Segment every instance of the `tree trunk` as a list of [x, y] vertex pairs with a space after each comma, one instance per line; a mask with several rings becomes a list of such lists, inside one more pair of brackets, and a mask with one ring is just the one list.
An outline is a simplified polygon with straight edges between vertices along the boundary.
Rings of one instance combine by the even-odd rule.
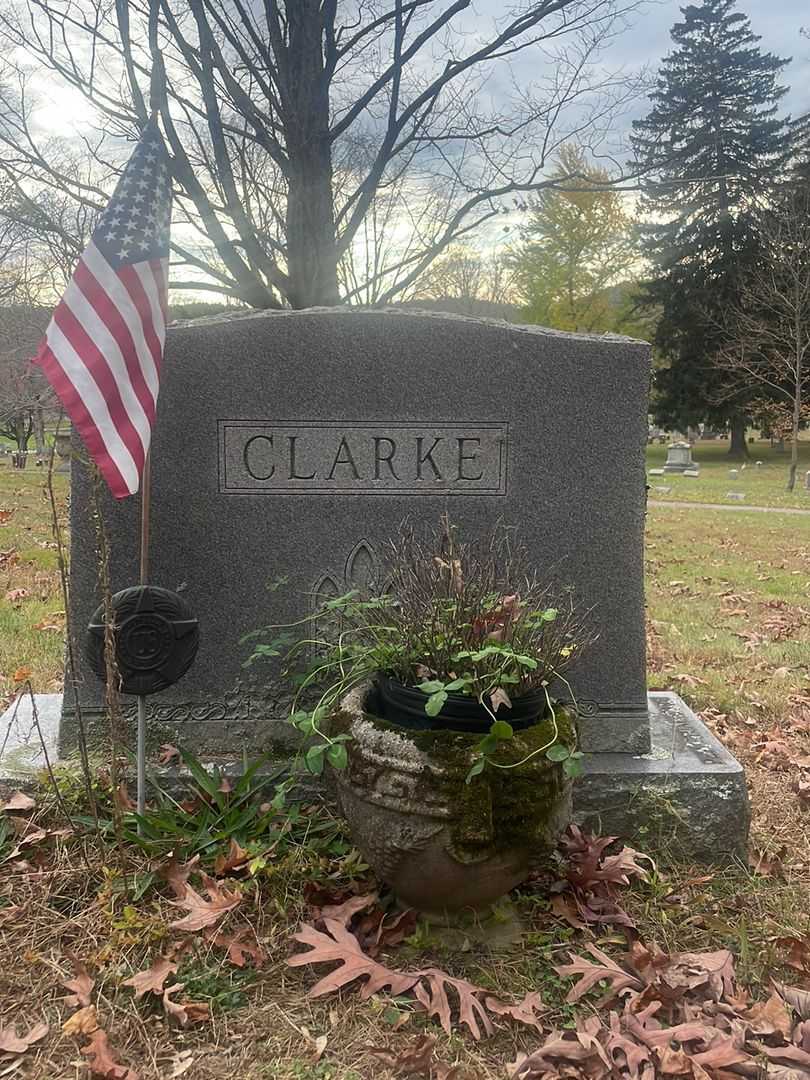
[[46, 455], [45, 428], [43, 410], [41, 406], [37, 406], [34, 411], [34, 416], [33, 418], [36, 453], [37, 459], [44, 459]]
[[735, 414], [730, 421], [730, 428], [731, 438], [728, 456], [736, 460], [750, 458], [748, 447], [746, 440], [746, 419], [744, 415], [740, 414]]
[[287, 236], [287, 258], [289, 282], [288, 298], [293, 308], [338, 304], [337, 256], [333, 203], [333, 176], [329, 133], [330, 121], [329, 81], [324, 69], [319, 0], [300, 0], [294, 5], [288, 5], [289, 31], [288, 66], [284, 88], [285, 105], [289, 112], [287, 149], [290, 160], [286, 216]]
[[793, 410], [791, 432], [791, 456], [787, 486], [787, 491], [791, 493], [794, 489], [798, 462], [799, 429], [801, 420], [802, 388], [803, 375], [801, 354], [797, 355], [796, 377], [796, 384], [794, 390]]

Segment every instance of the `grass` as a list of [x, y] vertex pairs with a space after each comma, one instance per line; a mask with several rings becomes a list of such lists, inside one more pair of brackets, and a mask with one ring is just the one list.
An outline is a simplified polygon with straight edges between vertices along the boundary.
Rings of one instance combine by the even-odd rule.
[[[184, 958], [182, 972], [196, 998], [213, 1004], [213, 1022], [183, 1032], [170, 1028], [156, 1006], [136, 1002], [121, 982], [168, 944], [167, 923], [179, 915], [163, 888], [155, 887], [135, 900], [120, 881], [123, 862], [131, 881], [145, 880], [156, 860], [112, 845], [101, 852], [67, 836], [54, 840], [44, 862], [17, 869], [0, 864], [0, 904], [23, 904], [26, 917], [0, 929], [0, 1000], [6, 1003], [0, 1022], [47, 1019], [52, 1034], [26, 1055], [16, 1076], [74, 1077], [78, 1050], [59, 1029], [67, 1014], [59, 979], [69, 976], [68, 949], [87, 963], [97, 979], [100, 1018], [121, 1058], [136, 1065], [141, 1080], [170, 1076], [190, 1054], [194, 1062], [184, 1075], [205, 1080], [241, 1075], [251, 1080], [388, 1080], [390, 1074], [368, 1052], [367, 1046], [402, 1048], [423, 1030], [439, 1036], [439, 1057], [466, 1065], [479, 1080], [503, 1080], [505, 1063], [537, 1040], [511, 1027], [478, 1045], [458, 1033], [448, 1038], [405, 1003], [374, 999], [363, 1004], [352, 992], [311, 1001], [305, 995], [317, 977], [309, 968], [286, 968], [292, 932], [303, 913], [305, 883], [338, 884], [363, 877], [354, 855], [328, 854], [306, 845], [270, 862], [248, 888], [244, 909], [270, 959], [264, 967], [245, 976], [223, 965], [222, 954], [203, 942]], [[794, 762], [810, 758], [810, 516], [655, 507], [649, 511], [647, 554], [650, 686], [676, 689], [746, 765], [753, 809], [752, 844], [760, 872], [743, 865], [717, 869], [663, 864], [651, 882], [626, 891], [623, 900], [643, 939], [669, 950], [733, 949], [740, 980], [757, 999], [767, 997], [771, 976], [810, 989], [810, 972], [788, 966], [790, 941], [810, 944], [810, 829], [799, 785], [810, 773]], [[0, 550], [17, 556], [4, 562], [0, 614], [0, 687], [6, 698], [13, 690], [13, 671], [31, 666], [36, 690], [59, 686], [62, 635], [34, 627], [62, 608], [52, 556], [42, 473], [30, 469], [22, 476], [0, 466], [0, 508], [14, 511], [0, 528]], [[494, 955], [477, 946], [449, 951], [422, 929], [391, 960], [393, 967], [421, 967], [432, 963], [511, 997], [539, 989], [549, 1008], [548, 1021], [564, 1029], [576, 1022], [577, 1009], [563, 1002], [569, 985], [552, 970], [593, 936], [564, 926], [551, 912], [547, 888], [544, 883], [520, 891], [515, 900], [529, 930], [520, 948]], [[728, 484], [722, 444], [701, 444], [694, 455], [705, 464], [701, 480], [674, 478], [671, 485], [704, 485], [699, 500], [722, 501], [715, 491]], [[782, 497], [785, 460], [762, 449], [763, 470], [741, 474], [762, 506]], [[596, 932], [599, 946], [612, 951], [622, 940], [615, 930]], [[322, 1061], [311, 1061], [311, 1041], [324, 1034], [328, 1041]], [[30, 593], [20, 603], [4, 600], [5, 593], [21, 587]], [[652, 447], [651, 458], [660, 460], [665, 448]]]
[[[806, 433], [801, 443], [795, 490], [791, 494], [785, 490], [788, 474], [789, 452], [772, 448], [769, 440], [758, 440], [749, 446], [751, 457], [746, 464], [728, 459], [728, 442], [724, 440], [699, 441], [693, 448], [692, 459], [701, 467], [699, 477], [686, 477], [680, 474], [648, 475], [649, 497], [655, 500], [696, 502], [737, 505], [739, 501], [729, 498], [728, 492], [745, 493], [745, 504], [771, 507], [810, 509], [810, 492], [805, 487], [805, 474], [810, 468], [810, 440]], [[655, 444], [647, 447], [647, 469], [663, 467], [667, 454], [666, 446]], [[737, 477], [729, 476], [730, 469], [737, 469]], [[763, 463], [759, 468], [756, 464], [757, 460]]]
[[[56, 552], [51, 529], [51, 510], [45, 487], [46, 478], [42, 468], [29, 467], [22, 472], [11, 468], [6, 458], [0, 461], [0, 706], [7, 703], [20, 679], [14, 676], [29, 671], [32, 683], [39, 692], [57, 691], [61, 685], [64, 615]], [[67, 478], [63, 473], [53, 477], [60, 515], [66, 517]]]

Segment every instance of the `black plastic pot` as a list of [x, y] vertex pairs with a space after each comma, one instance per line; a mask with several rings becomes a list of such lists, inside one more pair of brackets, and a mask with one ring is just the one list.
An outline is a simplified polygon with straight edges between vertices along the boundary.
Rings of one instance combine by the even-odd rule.
[[[406, 685], [379, 673], [375, 678], [376, 698], [374, 709], [380, 717], [388, 722], [409, 730], [446, 730], [486, 734], [492, 723], [492, 717], [476, 698], [466, 695], [449, 693], [441, 711], [435, 717], [425, 714], [425, 705], [428, 695], [416, 687]], [[497, 710], [496, 719], [506, 721], [516, 730], [527, 728], [537, 723], [549, 711], [545, 692], [541, 689], [512, 700], [512, 707], [508, 709], [503, 705]]]

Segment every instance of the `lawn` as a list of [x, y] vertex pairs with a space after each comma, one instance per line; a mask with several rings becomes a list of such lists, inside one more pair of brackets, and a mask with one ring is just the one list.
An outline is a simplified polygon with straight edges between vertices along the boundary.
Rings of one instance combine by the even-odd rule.
[[[312, 920], [320, 902], [374, 887], [356, 853], [321, 812], [297, 827], [300, 842], [276, 840], [253, 868], [222, 869], [218, 886], [241, 899], [216, 933], [179, 936], [170, 926], [185, 910], [165, 881], [166, 861], [114, 843], [102, 847], [58, 832], [66, 826], [62, 811], [43, 789], [29, 818], [45, 835], [22, 856], [0, 858], [0, 1025], [45, 1020], [51, 1031], [20, 1057], [16, 1077], [87, 1077], [79, 1040], [60, 1027], [76, 1008], [65, 1003], [65, 980], [82, 984], [118, 1060], [130, 1062], [140, 1080], [218, 1080], [237, 1075], [253, 1080], [388, 1080], [395, 1075], [369, 1048], [405, 1051], [423, 1033], [437, 1038], [436, 1055], [460, 1070], [413, 1073], [437, 1080], [506, 1080], [506, 1063], [539, 1043], [538, 1033], [511, 1023], [478, 1044], [456, 1026], [450, 1036], [414, 1008], [412, 995], [376, 996], [365, 1003], [349, 988], [311, 1001], [306, 994], [327, 968], [286, 967], [299, 919]], [[810, 839], [807, 828], [810, 782], [810, 516], [665, 507], [650, 508], [648, 530], [649, 686], [677, 689], [746, 766], [752, 798], [752, 865], [707, 869], [671, 864], [621, 892], [621, 904], [641, 941], [668, 952], [731, 949], [739, 986], [755, 1000], [768, 998], [771, 977], [810, 991]], [[495, 953], [470, 940], [450, 944], [424, 924], [383, 956], [397, 970], [436, 967], [510, 1000], [538, 990], [545, 1005], [543, 1030], [568, 1030], [599, 1014], [604, 981], [576, 1007], [565, 1000], [572, 981], [553, 969], [592, 945], [616, 957], [626, 945], [620, 925], [573, 929], [549, 903], [548, 878], [516, 893], [515, 903], [527, 929], [520, 948]], [[0, 557], [4, 577], [0, 605], [2, 694], [9, 697], [20, 668], [30, 668], [35, 689], [54, 689], [60, 680], [61, 634], [44, 626], [58, 623], [61, 604], [41, 472], [0, 469]], [[169, 1007], [153, 994], [136, 999], [125, 981], [161, 955], [177, 967], [175, 999], [192, 998], [201, 1020], [183, 1029], [169, 1023]], [[721, 444], [700, 445], [695, 456], [706, 465], [700, 481], [676, 480], [694, 499], [716, 501], [725, 473]], [[751, 502], [779, 499], [785, 464], [762, 449], [763, 470], [751, 476]], [[241, 927], [263, 958], [260, 966], [230, 962], [222, 944]], [[64, 796], [73, 814], [84, 805], [75, 773], [67, 772]], [[70, 956], [85, 966], [95, 987], [88, 991]], [[58, 477], [61, 514], [64, 509], [64, 478]]]
[[[693, 460], [701, 468], [699, 477], [689, 477], [679, 474], [649, 475], [649, 469], [664, 467], [668, 448], [657, 443], [647, 447], [649, 497], [654, 500], [695, 502], [737, 505], [739, 501], [729, 498], [729, 492], [745, 495], [744, 504], [773, 507], [810, 509], [810, 491], [805, 488], [805, 474], [810, 468], [810, 440], [805, 432], [800, 445], [800, 456], [794, 493], [786, 492], [790, 452], [777, 450], [767, 439], [748, 444], [751, 458], [748, 462], [729, 461], [728, 442], [724, 440], [700, 441], [693, 448]], [[729, 475], [732, 468], [737, 470], [736, 478]]]

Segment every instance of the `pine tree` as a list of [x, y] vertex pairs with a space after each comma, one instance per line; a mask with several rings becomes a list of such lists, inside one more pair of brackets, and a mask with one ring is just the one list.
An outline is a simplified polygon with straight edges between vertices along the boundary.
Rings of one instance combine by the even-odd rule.
[[745, 391], [720, 404], [722, 373], [712, 365], [723, 344], [723, 313], [736, 296], [740, 274], [757, 254], [753, 202], [785, 168], [791, 150], [787, 121], [777, 116], [778, 103], [786, 91], [776, 80], [787, 61], [761, 50], [747, 18], [735, 9], [734, 0], [705, 0], [682, 9], [683, 19], [671, 29], [675, 48], [662, 62], [647, 118], [634, 122], [633, 144], [638, 163], [648, 171], [640, 210], [651, 223], [642, 227], [642, 240], [653, 273], [645, 288], [645, 301], [661, 311], [655, 342], [669, 363], [656, 377], [658, 421], [684, 427], [702, 420], [732, 424], [731, 454], [745, 455]]

